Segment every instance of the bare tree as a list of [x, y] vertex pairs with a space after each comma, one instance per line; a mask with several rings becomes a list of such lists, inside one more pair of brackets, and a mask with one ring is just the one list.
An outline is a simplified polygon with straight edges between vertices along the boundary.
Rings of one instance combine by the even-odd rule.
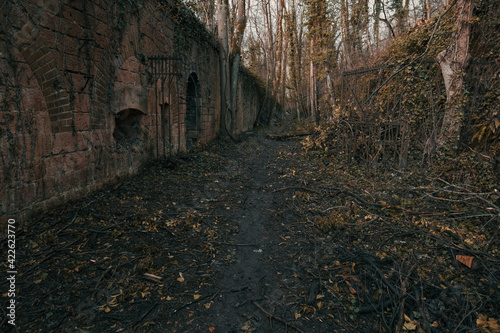
[[473, 6], [473, 0], [457, 0], [457, 13], [456, 30], [449, 46], [437, 55], [437, 60], [440, 65], [445, 85], [447, 101], [441, 132], [438, 142], [439, 145], [450, 144], [455, 147], [458, 143], [464, 114], [464, 92], [465, 88], [464, 83], [464, 70], [467, 66], [470, 60], [469, 45], [471, 26], [470, 21], [472, 16]]
[[[218, 38], [220, 46], [220, 68], [221, 76], [220, 80], [221, 98], [221, 123], [222, 129], [227, 135], [231, 136], [236, 113], [237, 87], [241, 57], [241, 47], [247, 20], [246, 15], [245, 0], [238, 0], [236, 11], [236, 20], [234, 24], [231, 24], [230, 10], [228, 0], [219, 0], [218, 7]], [[229, 45], [229, 35], [232, 34], [231, 45]], [[229, 30], [234, 27], [235, 31]]]

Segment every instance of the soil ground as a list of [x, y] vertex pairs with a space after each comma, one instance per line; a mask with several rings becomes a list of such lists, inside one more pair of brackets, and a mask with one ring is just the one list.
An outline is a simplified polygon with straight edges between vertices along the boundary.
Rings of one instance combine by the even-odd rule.
[[[7, 332], [285, 332], [481, 331], [477, 318], [497, 320], [500, 301], [497, 240], [491, 240], [487, 248], [473, 247], [462, 239], [469, 236], [451, 228], [448, 236], [435, 233], [421, 221], [421, 213], [415, 223], [403, 222], [396, 205], [375, 204], [377, 191], [373, 188], [368, 195], [355, 191], [353, 180], [333, 178], [327, 173], [341, 172], [340, 168], [304, 152], [298, 140], [272, 140], [256, 132], [239, 143], [219, 142], [145, 167], [138, 175], [106, 188], [86, 198], [54, 209], [32, 221], [17, 238], [18, 277], [16, 329], [5, 323], [5, 312], [0, 312], [1, 330]], [[455, 260], [457, 254], [473, 256], [477, 265], [471, 268]], [[399, 185], [393, 176], [386, 187], [396, 189]], [[483, 223], [481, 235], [496, 230]], [[2, 310], [7, 307], [3, 296]], [[445, 206], [439, 212], [450, 212]]]

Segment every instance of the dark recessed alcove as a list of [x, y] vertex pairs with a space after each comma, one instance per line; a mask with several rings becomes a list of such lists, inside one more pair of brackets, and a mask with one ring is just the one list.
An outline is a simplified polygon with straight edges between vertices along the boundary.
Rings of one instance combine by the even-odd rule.
[[113, 134], [116, 144], [120, 146], [126, 146], [138, 144], [139, 142], [143, 140], [143, 131], [141, 127], [141, 118], [143, 117], [144, 113], [139, 110], [135, 109], [124, 109], [117, 113], [114, 118], [115, 122], [115, 128]]

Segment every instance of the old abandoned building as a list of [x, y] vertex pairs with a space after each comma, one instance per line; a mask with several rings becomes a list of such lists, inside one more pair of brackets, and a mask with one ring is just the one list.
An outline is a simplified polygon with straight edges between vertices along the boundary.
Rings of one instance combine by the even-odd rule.
[[[198, 143], [205, 143], [219, 135], [221, 115], [219, 54], [217, 41], [187, 9], [172, 1], [152, 1], [142, 5], [133, 1], [107, 0], [89, 0], [85, 1], [63, 0], [24, 1], [6, 0], [0, 7], [0, 179], [1, 223], [8, 217], [21, 216], [84, 195], [118, 178], [136, 173], [144, 162], [186, 150]], [[237, 110], [230, 129], [233, 133], [241, 133], [252, 127], [263, 97], [254, 78], [242, 69], [238, 85]]]

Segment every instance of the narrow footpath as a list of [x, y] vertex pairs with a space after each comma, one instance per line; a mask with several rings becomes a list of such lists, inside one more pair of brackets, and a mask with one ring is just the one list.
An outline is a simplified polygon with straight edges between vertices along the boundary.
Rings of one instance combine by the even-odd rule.
[[[296, 149], [296, 144], [274, 142], [257, 137], [250, 140], [248, 144], [255, 147], [240, 152], [228, 169], [229, 174], [241, 176], [241, 182], [228, 182], [227, 185], [230, 192], [235, 194], [244, 189], [243, 193], [239, 193], [241, 203], [230, 217], [231, 222], [238, 230], [230, 245], [226, 248], [234, 254], [234, 260], [231, 264], [218, 267], [216, 274], [222, 290], [214, 305], [215, 318], [214, 327], [219, 328], [221, 332], [237, 332], [243, 330], [262, 332], [270, 332], [275, 327], [283, 326], [283, 323], [271, 321], [263, 310], [267, 309], [274, 313], [278, 310], [280, 316], [285, 315], [282, 302], [286, 291], [282, 286], [281, 275], [272, 258], [280, 257], [277, 253], [283, 240], [280, 236], [280, 229], [285, 226], [283, 219], [277, 218], [277, 201], [282, 199], [279, 192], [274, 192], [280, 186], [280, 174], [285, 164], [293, 161], [278, 160], [280, 155], [284, 156], [291, 154], [291, 150]], [[278, 161], [280, 165], [277, 170]]]

